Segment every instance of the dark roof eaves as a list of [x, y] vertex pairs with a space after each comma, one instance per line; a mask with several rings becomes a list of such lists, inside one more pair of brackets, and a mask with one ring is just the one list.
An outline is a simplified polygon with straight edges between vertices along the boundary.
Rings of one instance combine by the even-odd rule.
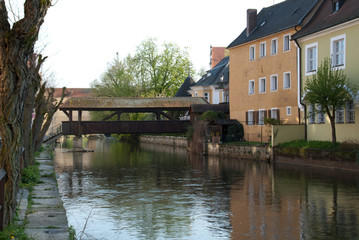
[[329, 25], [323, 26], [319, 28], [311, 30], [312, 31], [305, 32], [300, 34], [300, 31], [299, 31], [291, 37], [294, 40], [305, 37], [312, 34], [328, 29], [345, 23], [359, 18], [359, 16], [355, 16], [355, 17], [349, 19], [345, 19], [339, 22], [334, 23]]

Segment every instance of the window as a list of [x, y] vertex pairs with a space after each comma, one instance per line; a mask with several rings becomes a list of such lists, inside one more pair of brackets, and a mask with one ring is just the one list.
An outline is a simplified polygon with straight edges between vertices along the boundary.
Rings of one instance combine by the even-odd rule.
[[309, 123], [309, 124], [313, 124], [316, 123], [316, 119], [315, 106], [313, 105], [309, 105], [308, 113]]
[[332, 63], [333, 67], [345, 68], [345, 35], [346, 34], [331, 38], [331, 53]]
[[194, 92], [194, 97], [198, 97], [198, 93], [196, 92]]
[[277, 75], [273, 75], [271, 76], [270, 77], [270, 91], [277, 91], [278, 89], [278, 77]]
[[273, 55], [277, 54], [278, 50], [278, 40], [276, 39], [272, 39], [271, 42], [271, 54]]
[[336, 123], [344, 123], [344, 107], [338, 107], [336, 110], [335, 115], [336, 113], [335, 119], [336, 117]]
[[204, 98], [209, 102], [210, 101], [209, 98], [209, 92], [204, 92]]
[[317, 43], [313, 44], [311, 44], [306, 46], [306, 59], [305, 57], [306, 65], [306, 73], [313, 74], [314, 74], [317, 69]]
[[335, 1], [332, 1], [332, 13], [334, 13], [338, 11], [342, 6], [344, 2], [344, 0], [339, 0]]
[[249, 95], [250, 95], [254, 94], [255, 90], [255, 81], [254, 80], [250, 80], [249, 83], [249, 93], [248, 91]]
[[260, 56], [261, 58], [266, 56], [266, 42], [262, 42], [261, 44], [260, 42]]
[[352, 102], [350, 102], [346, 104], [346, 122], [349, 123], [355, 123], [355, 104]]
[[287, 116], [290, 116], [291, 114], [291, 107], [289, 106], [285, 108], [287, 109], [286, 110]]
[[290, 72], [287, 72], [283, 74], [283, 89], [290, 89], [291, 87], [291, 77]]
[[258, 125], [264, 125], [264, 118], [266, 118], [266, 111], [264, 109], [260, 109], [262, 110], [259, 110], [258, 115]]
[[283, 51], [289, 51], [290, 49], [290, 35], [285, 35], [283, 38]]
[[254, 123], [254, 112], [253, 110], [249, 110], [246, 114], [246, 119], [247, 125], [253, 125]]
[[259, 81], [259, 93], [265, 93], [266, 89], [266, 78], [260, 78]]
[[255, 45], [251, 45], [253, 46], [250, 46], [249, 53], [249, 60], [251, 61], [255, 59]]
[[276, 108], [272, 108], [270, 111], [270, 118], [279, 120], [279, 110]]
[[323, 111], [321, 110], [323, 110], [321, 105], [319, 103], [317, 106], [317, 123], [324, 123], [325, 121], [325, 115]]

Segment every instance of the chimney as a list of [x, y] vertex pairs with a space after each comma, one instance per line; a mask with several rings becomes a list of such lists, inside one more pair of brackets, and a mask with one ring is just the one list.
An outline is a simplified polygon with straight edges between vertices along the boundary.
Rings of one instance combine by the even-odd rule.
[[254, 29], [257, 25], [257, 10], [255, 9], [248, 9], [247, 12], [247, 38]]

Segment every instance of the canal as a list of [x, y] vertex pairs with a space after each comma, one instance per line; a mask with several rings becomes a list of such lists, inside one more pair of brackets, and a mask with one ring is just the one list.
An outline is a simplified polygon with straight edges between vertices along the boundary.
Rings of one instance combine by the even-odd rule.
[[195, 240], [228, 239], [359, 239], [359, 173], [304, 168], [287, 165], [277, 165], [247, 160], [208, 158], [201, 156], [188, 154], [185, 149], [168, 146], [120, 142], [113, 139], [89, 140], [86, 144], [86, 148], [95, 151], [83, 153], [69, 152], [65, 147], [55, 149], [56, 170], [59, 190], [66, 210], [69, 223], [76, 231], [78, 239], [191, 239]]

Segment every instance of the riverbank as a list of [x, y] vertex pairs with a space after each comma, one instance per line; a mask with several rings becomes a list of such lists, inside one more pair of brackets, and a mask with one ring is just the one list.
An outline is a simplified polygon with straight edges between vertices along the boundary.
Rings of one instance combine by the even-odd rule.
[[18, 196], [18, 224], [25, 226], [25, 232], [30, 239], [43, 240], [66, 240], [70, 239], [68, 223], [65, 210], [57, 186], [56, 176], [54, 166], [54, 162], [51, 158], [50, 152], [45, 149], [35, 160], [40, 163], [39, 168], [41, 176], [40, 181], [30, 192], [25, 188], [20, 189]]
[[[264, 161], [270, 161], [276, 163], [283, 163], [288, 164], [323, 168], [350, 171], [359, 171], [359, 151], [339, 150], [316, 149], [285, 147], [277, 148], [279, 147], [272, 148], [264, 146], [226, 145], [228, 144], [204, 143], [201, 151], [203, 155], [243, 159], [248, 160], [248, 159]], [[176, 147], [187, 147], [187, 151], [192, 151], [187, 139], [182, 137], [154, 136], [140, 136], [140, 142], [156, 144], [169, 145]]]

